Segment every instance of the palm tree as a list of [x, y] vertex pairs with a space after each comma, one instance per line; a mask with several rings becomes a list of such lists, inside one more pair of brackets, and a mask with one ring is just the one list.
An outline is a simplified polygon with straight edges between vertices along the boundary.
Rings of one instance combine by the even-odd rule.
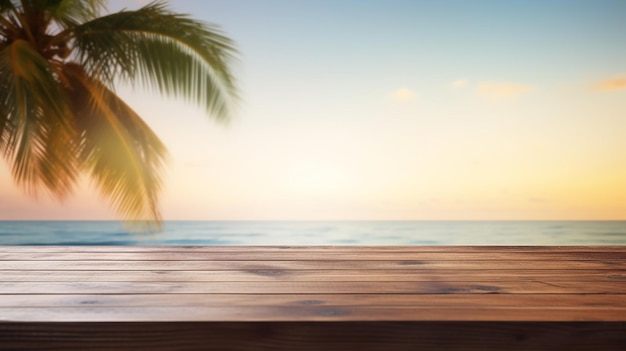
[[179, 97], [198, 104], [217, 120], [228, 120], [237, 94], [230, 66], [236, 54], [232, 41], [224, 36], [217, 27], [168, 10], [163, 2], [154, 2], [135, 11], [126, 10], [101, 16], [106, 4], [101, 0], [0, 0], [0, 149], [11, 168], [14, 180], [29, 194], [36, 196], [42, 191], [62, 200], [70, 194], [81, 176], [86, 173], [98, 189], [124, 219], [159, 224], [161, 219], [157, 204], [161, 182], [159, 174], [166, 152], [164, 145], [143, 120], [115, 92], [116, 85], [123, 84], [151, 88], [164, 95]]

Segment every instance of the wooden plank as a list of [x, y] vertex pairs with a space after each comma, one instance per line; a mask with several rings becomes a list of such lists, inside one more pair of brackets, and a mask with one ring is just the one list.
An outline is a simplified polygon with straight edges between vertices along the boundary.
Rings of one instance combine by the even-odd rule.
[[425, 281], [417, 282], [386, 282], [382, 284], [378, 282], [293, 282], [277, 281], [275, 282], [4, 282], [0, 283], [0, 294], [148, 294], [154, 293], [183, 294], [195, 293], [246, 294], [315, 293], [324, 294], [333, 293], [340, 294], [344, 293], [431, 294], [533, 294], [537, 293], [552, 294], [572, 293], [577, 294], [626, 294], [626, 282], [597, 282], [590, 284], [571, 282], [546, 283], [541, 281], [493, 282], [484, 282], [480, 281], [462, 282]]
[[68, 247], [0, 247], [0, 350], [140, 350], [177, 349], [198, 350], [397, 350], [622, 350], [626, 340], [626, 249], [622, 247], [428, 247], [190, 247], [88, 247], [84, 248]]
[[175, 299], [169, 294], [126, 294], [112, 295], [94, 294], [88, 295], [74, 294], [52, 295], [48, 294], [12, 295], [2, 295], [0, 299], [0, 307], [79, 307], [84, 306], [105, 307], [211, 307], [230, 306], [234, 307], [265, 306], [286, 306], [293, 307], [314, 305], [319, 306], [400, 306], [455, 308], [488, 308], [513, 307], [534, 309], [555, 308], [577, 308], [581, 309], [614, 308], [626, 308], [626, 294], [563, 294], [557, 295], [543, 294], [374, 294], [356, 294], [195, 294], [177, 295]]
[[343, 322], [335, 324], [311, 322], [221, 323], [24, 323], [14, 324], [0, 323], [0, 350], [23, 351], [38, 350], [42, 351], [169, 350], [215, 350], [248, 351], [292, 350], [313, 351], [326, 350], [349, 351], [387, 351], [391, 350], [408, 351], [488, 351], [492, 350], [523, 351], [546, 351], [550, 350], [587, 351], [592, 350], [621, 351], [626, 343], [626, 323], [588, 322], [562, 323], [511, 322], [507, 323], [479, 322], [469, 323], [428, 321], [424, 322]]
[[346, 260], [373, 261], [408, 260], [441, 261], [483, 261], [487, 260], [502, 261], [549, 261], [574, 260], [579, 261], [602, 260], [626, 260], [626, 253], [618, 252], [493, 252], [488, 255], [480, 252], [463, 253], [429, 252], [341, 252], [327, 251], [311, 253], [294, 251], [264, 252], [247, 252], [243, 251], [231, 252], [121, 252], [99, 253], [72, 252], [46, 253], [19, 252], [5, 253], [0, 252], [0, 261], [82, 261], [87, 260], [114, 261], [197, 261], [201, 260], [216, 261], [248, 261], [252, 260], [269, 261], [287, 261], [291, 260], [308, 261], [342, 261]]
[[556, 269], [534, 270], [488, 270], [484, 269], [466, 270], [399, 269], [361, 270], [356, 269], [338, 270], [282, 270], [261, 269], [257, 270], [193, 271], [98, 271], [95, 275], [93, 271], [53, 270], [5, 270], [0, 273], [1, 280], [5, 282], [51, 282], [98, 281], [102, 282], [129, 281], [165, 282], [236, 281], [316, 281], [320, 282], [331, 281], [375, 281], [379, 282], [394, 281], [477, 281], [530, 281], [539, 280], [547, 283], [564, 281], [575, 282], [626, 282], [626, 272], [619, 270], [566, 270]]
[[223, 322], [237, 322], [248, 321], [265, 322], [290, 321], [294, 322], [309, 321], [466, 321], [498, 321], [502, 322], [521, 321], [623, 321], [626, 313], [626, 309], [611, 307], [590, 309], [584, 308], [520, 308], [516, 307], [484, 308], [454, 308], [402, 306], [312, 306], [293, 307], [252, 306], [244, 308], [228, 306], [210, 307], [96, 307], [89, 306], [56, 308], [52, 307], [41, 308], [21, 307], [17, 308], [7, 307], [0, 307], [0, 321], [27, 322], [179, 322], [183, 321], [196, 322], [218, 321]]
[[302, 253], [306, 252], [314, 254], [328, 252], [340, 253], [369, 252], [400, 252], [413, 253], [418, 252], [425, 253], [429, 252], [448, 253], [466, 253], [477, 252], [481, 253], [520, 252], [537, 253], [546, 252], [550, 253], [563, 252], [573, 253], [578, 252], [583, 253], [587, 252], [626, 253], [626, 246], [38, 246], [0, 246], [0, 252], [9, 253], [21, 252], [26, 253], [61, 253], [65, 252], [90, 253], [100, 252], [107, 253], [134, 252], [187, 252], [191, 253], [204, 252], [214, 253], [233, 252], [262, 253], [297, 252]]
[[530, 269], [562, 269], [566, 270], [577, 269], [591, 269], [626, 270], [626, 260], [576, 261], [494, 261], [490, 260], [476, 261], [459, 261], [411, 260], [389, 261], [367, 261], [355, 260], [333, 261], [316, 260], [264, 261], [260, 260], [242, 261], [109, 261], [103, 260], [67, 261], [48, 260], [50, 261], [0, 261], [0, 270], [43, 270], [47, 269], [60, 270], [84, 270], [97, 271], [120, 270], [255, 270], [272, 269], [276, 270], [297, 269], [327, 270], [348, 269], [413, 269], [417, 268], [467, 270], [485, 269], [492, 270]]

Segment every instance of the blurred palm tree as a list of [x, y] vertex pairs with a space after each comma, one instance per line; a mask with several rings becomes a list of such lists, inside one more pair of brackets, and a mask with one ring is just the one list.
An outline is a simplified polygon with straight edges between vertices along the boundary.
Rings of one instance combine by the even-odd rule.
[[87, 174], [123, 219], [158, 225], [161, 219], [157, 201], [161, 185], [160, 172], [166, 153], [164, 145], [143, 120], [115, 92], [115, 85], [122, 84], [152, 88], [164, 95], [179, 97], [198, 104], [217, 120], [228, 120], [237, 93], [230, 66], [236, 55], [233, 43], [214, 26], [168, 10], [163, 2], [154, 2], [135, 11], [126, 10], [101, 16], [107, 2], [94, 0], [0, 0], [0, 149], [11, 168], [14, 180], [29, 194], [35, 196], [43, 191], [61, 200], [70, 194], [82, 174]]

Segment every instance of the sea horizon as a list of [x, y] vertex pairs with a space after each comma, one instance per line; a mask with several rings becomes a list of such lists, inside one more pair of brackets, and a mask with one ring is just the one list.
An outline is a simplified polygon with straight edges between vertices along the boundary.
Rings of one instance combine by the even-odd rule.
[[161, 231], [153, 233], [137, 233], [125, 227], [123, 222], [115, 220], [0, 220], [0, 245], [171, 245], [175, 246], [214, 245], [425, 245], [626, 245], [626, 221], [622, 220], [165, 220]]

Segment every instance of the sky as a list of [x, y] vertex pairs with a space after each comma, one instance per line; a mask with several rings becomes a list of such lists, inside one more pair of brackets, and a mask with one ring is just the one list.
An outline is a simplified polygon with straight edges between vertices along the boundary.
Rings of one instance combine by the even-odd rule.
[[[626, 2], [619, 0], [485, 1], [351, 0], [171, 0], [169, 8], [218, 25], [236, 42], [241, 56], [234, 66], [242, 97], [234, 119], [227, 125], [216, 123], [199, 108], [174, 99], [165, 99], [152, 93], [121, 86], [117, 92], [148, 122], [170, 150], [160, 204], [164, 219], [193, 220], [626, 220], [626, 20]], [[13, 183], [6, 163], [0, 163], [0, 219], [116, 219], [115, 215], [86, 179], [71, 198], [62, 203], [45, 198], [27, 198]], [[137, 8], [147, 1], [110, 1], [110, 9]]]

